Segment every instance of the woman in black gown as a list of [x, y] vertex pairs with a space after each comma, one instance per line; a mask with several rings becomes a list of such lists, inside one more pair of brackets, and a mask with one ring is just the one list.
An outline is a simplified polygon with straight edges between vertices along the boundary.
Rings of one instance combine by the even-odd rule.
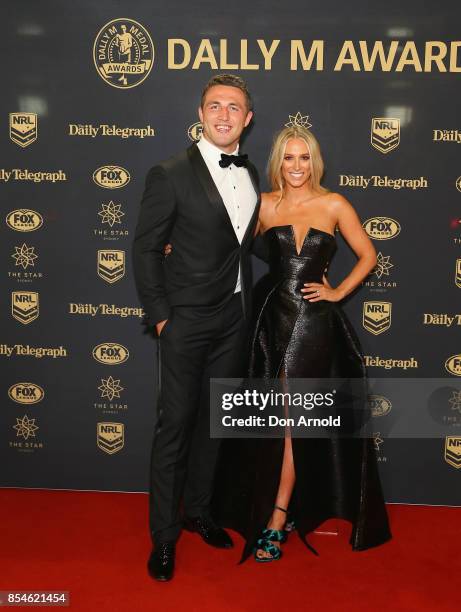
[[[269, 177], [274, 192], [263, 194], [258, 229], [268, 251], [272, 287], [257, 317], [251, 346], [249, 372], [252, 379], [323, 378], [327, 377], [364, 379], [366, 375], [361, 349], [354, 331], [338, 303], [358, 286], [376, 264], [376, 252], [352, 206], [345, 198], [322, 187], [323, 163], [318, 143], [310, 131], [299, 125], [282, 130], [275, 138], [269, 161]], [[270, 561], [280, 558], [282, 545], [288, 535], [285, 530], [288, 509], [301, 538], [308, 545], [305, 536], [330, 517], [349, 520], [352, 526], [350, 542], [354, 551], [382, 544], [391, 537], [379, 477], [373, 443], [370, 438], [293, 438], [289, 435], [283, 439], [232, 440], [224, 448], [222, 467], [216, 482], [215, 509], [221, 523], [240, 532], [247, 539], [242, 560], [254, 552], [256, 561]], [[356, 265], [338, 287], [332, 288], [324, 275], [337, 248], [334, 233], [337, 227], [358, 258]]]

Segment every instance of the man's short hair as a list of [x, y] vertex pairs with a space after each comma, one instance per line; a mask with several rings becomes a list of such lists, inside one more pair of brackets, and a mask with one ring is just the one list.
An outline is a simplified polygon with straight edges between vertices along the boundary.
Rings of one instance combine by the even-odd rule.
[[212, 77], [206, 85], [202, 93], [200, 106], [203, 108], [205, 97], [209, 89], [215, 86], [220, 85], [235, 87], [243, 92], [247, 103], [247, 108], [250, 112], [253, 108], [253, 104], [251, 96], [244, 80], [238, 76], [230, 74], [221, 74]]

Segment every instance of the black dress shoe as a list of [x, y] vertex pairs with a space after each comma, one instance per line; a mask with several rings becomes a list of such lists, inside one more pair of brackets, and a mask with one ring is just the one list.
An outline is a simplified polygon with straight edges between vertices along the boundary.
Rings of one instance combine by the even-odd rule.
[[156, 545], [151, 554], [147, 564], [149, 575], [156, 580], [161, 581], [167, 581], [171, 579], [174, 573], [175, 553], [175, 542], [166, 542]]
[[200, 516], [198, 517], [186, 517], [184, 520], [184, 528], [189, 531], [198, 533], [207, 544], [215, 547], [228, 549], [233, 547], [233, 541], [224, 529], [217, 526], [211, 518]]

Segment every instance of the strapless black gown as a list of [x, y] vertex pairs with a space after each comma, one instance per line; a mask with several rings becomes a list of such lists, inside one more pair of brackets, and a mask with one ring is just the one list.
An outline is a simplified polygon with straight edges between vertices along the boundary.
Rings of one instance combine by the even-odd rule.
[[[300, 290], [305, 282], [320, 282], [337, 248], [335, 236], [312, 227], [305, 236], [300, 253], [297, 252], [293, 226], [287, 225], [270, 228], [264, 235], [270, 261], [271, 288], [257, 317], [250, 351], [249, 376], [256, 379], [293, 378], [321, 378], [325, 377], [365, 379], [366, 373], [359, 341], [345, 314], [337, 303], [322, 301], [312, 303], [303, 299]], [[306, 535], [330, 518], [347, 519], [352, 525], [350, 542], [354, 550], [363, 550], [383, 543], [391, 537], [379, 476], [373, 442], [370, 438], [292, 438], [296, 480], [290, 508], [299, 535], [306, 542]], [[222, 524], [241, 533], [246, 540], [242, 560], [251, 554], [260, 532], [271, 516], [279, 484], [283, 456], [284, 440], [275, 438], [228, 440], [223, 443], [222, 461], [217, 475], [214, 500], [214, 514]]]

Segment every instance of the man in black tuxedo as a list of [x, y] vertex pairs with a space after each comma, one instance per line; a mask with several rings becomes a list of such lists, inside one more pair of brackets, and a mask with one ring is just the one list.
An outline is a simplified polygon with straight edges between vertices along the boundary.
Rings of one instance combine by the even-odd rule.
[[[239, 377], [242, 365], [252, 289], [250, 248], [258, 217], [260, 195], [256, 168], [238, 151], [240, 136], [252, 119], [252, 101], [244, 81], [235, 75], [220, 75], [212, 78], [203, 91], [199, 112], [204, 131], [200, 141], [172, 158], [153, 167], [148, 173], [135, 236], [133, 253], [136, 285], [150, 324], [156, 327], [160, 349], [160, 380], [159, 415], [152, 448], [150, 503], [150, 524], [154, 547], [148, 563], [149, 575], [158, 580], [169, 580], [174, 574], [175, 545], [183, 524], [188, 530], [198, 532], [207, 544], [223, 548], [233, 547], [229, 535], [214, 523], [209, 511], [214, 476], [221, 440], [209, 438], [209, 378]], [[163, 246], [173, 243], [173, 252], [165, 259]], [[179, 511], [182, 499], [184, 507], [184, 524]]]

